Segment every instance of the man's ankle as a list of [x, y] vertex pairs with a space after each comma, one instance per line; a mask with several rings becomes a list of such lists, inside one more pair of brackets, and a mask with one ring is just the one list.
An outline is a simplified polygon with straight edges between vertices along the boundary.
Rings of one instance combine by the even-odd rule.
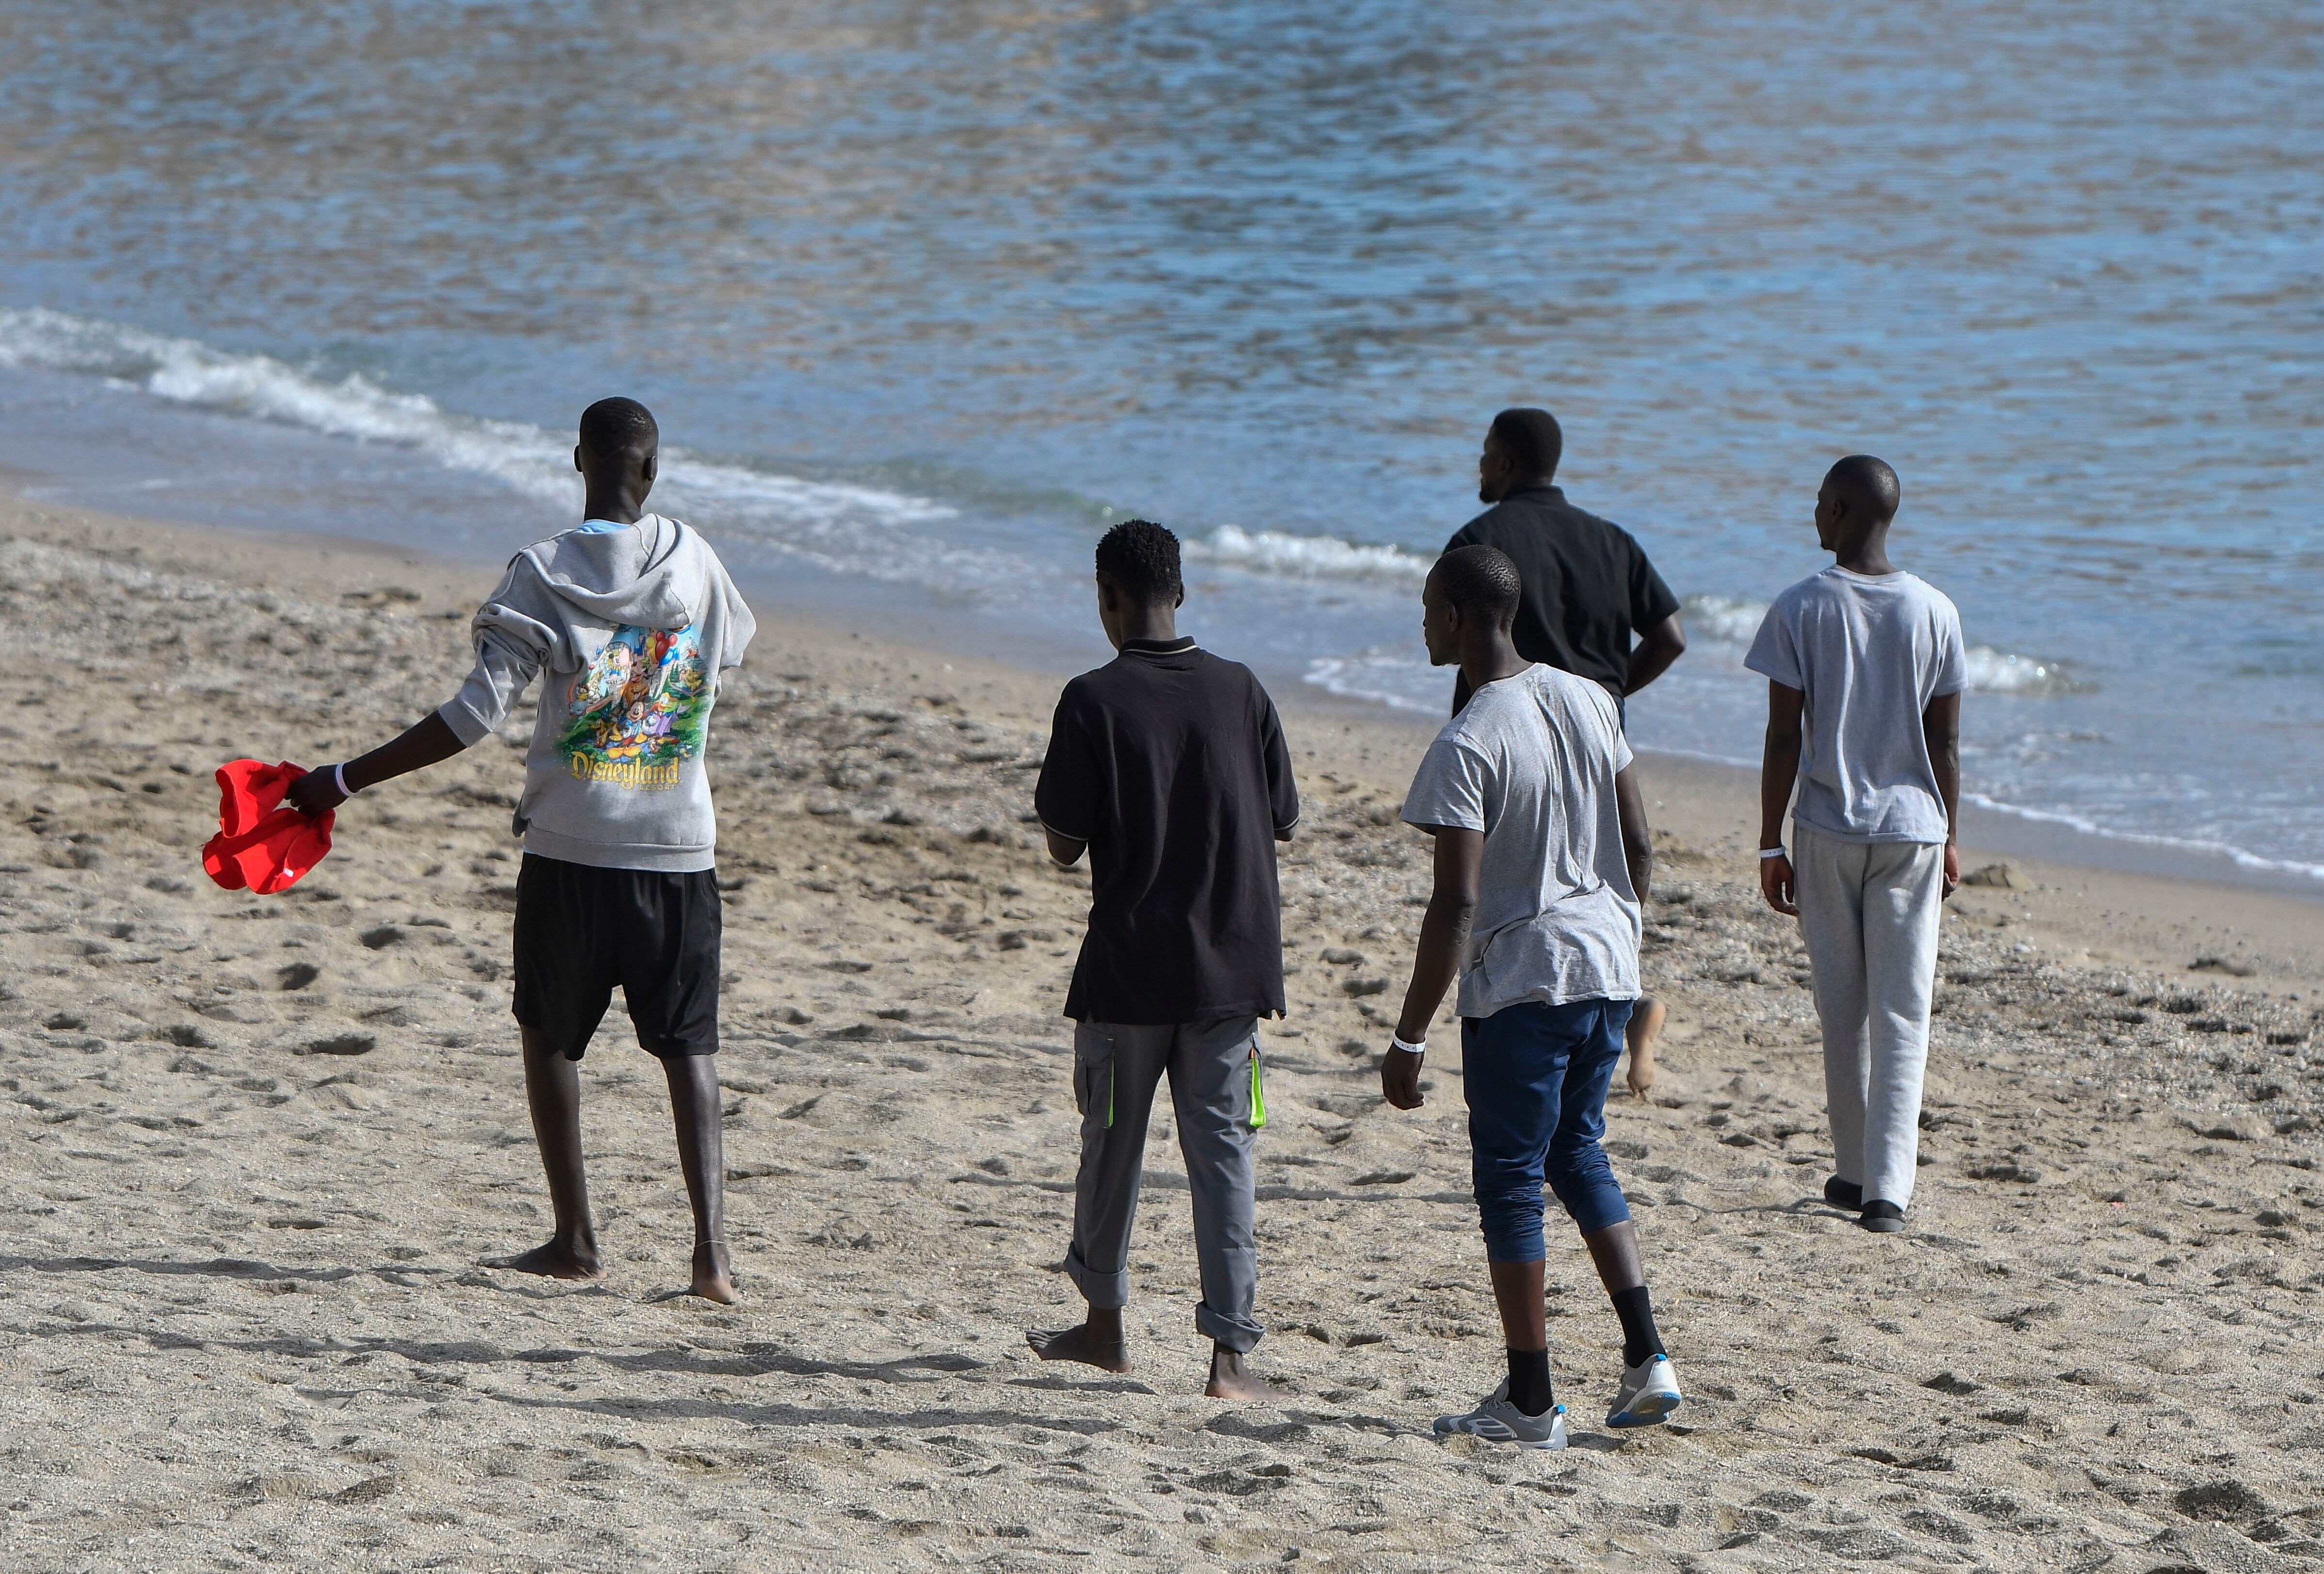
[[1554, 1390], [1549, 1373], [1546, 1350], [1523, 1351], [1508, 1348], [1509, 1403], [1524, 1415], [1537, 1416], [1549, 1411], [1554, 1404]]

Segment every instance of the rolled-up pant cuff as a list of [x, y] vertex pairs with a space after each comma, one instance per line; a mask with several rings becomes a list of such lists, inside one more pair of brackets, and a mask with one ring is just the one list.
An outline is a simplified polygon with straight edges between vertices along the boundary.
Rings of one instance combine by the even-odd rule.
[[1212, 1339], [1218, 1347], [1237, 1354], [1247, 1353], [1264, 1337], [1264, 1329], [1251, 1317], [1220, 1313], [1204, 1303], [1197, 1303], [1195, 1310], [1195, 1325], [1199, 1332]]
[[1076, 1246], [1069, 1249], [1065, 1264], [1066, 1273], [1091, 1307], [1102, 1310], [1117, 1310], [1125, 1306], [1128, 1299], [1129, 1281], [1126, 1268], [1109, 1273], [1097, 1272], [1085, 1264]]
[[1572, 1199], [1559, 1199], [1582, 1235], [1587, 1236], [1631, 1219], [1632, 1214], [1620, 1192], [1617, 1190], [1609, 1192], [1600, 1190]]

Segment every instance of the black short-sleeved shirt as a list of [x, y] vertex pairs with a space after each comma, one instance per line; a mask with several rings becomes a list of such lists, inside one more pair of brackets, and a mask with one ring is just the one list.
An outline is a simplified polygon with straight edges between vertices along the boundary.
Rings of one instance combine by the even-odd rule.
[[1285, 1011], [1276, 843], [1301, 812], [1287, 748], [1272, 700], [1249, 669], [1210, 654], [1187, 639], [1171, 643], [1130, 641], [1113, 662], [1071, 681], [1061, 696], [1034, 801], [1045, 829], [1090, 845], [1093, 907], [1064, 1014], [1077, 1021], [1155, 1026]]
[[1525, 590], [1511, 637], [1519, 656], [1598, 681], [1618, 699], [1624, 697], [1634, 631], [1657, 625], [1681, 606], [1634, 539], [1618, 525], [1573, 507], [1554, 485], [1517, 488], [1452, 537], [1445, 551], [1482, 544], [1497, 548], [1515, 560]]

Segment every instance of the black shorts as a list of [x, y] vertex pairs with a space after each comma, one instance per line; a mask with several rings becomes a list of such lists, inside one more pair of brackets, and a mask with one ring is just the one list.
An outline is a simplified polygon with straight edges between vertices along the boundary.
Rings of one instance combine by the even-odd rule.
[[527, 854], [521, 864], [514, 929], [514, 1015], [570, 1060], [581, 1059], [620, 985], [641, 1046], [659, 1059], [714, 1054], [718, 1049], [717, 1012], [723, 912], [714, 871], [677, 874], [592, 866]]

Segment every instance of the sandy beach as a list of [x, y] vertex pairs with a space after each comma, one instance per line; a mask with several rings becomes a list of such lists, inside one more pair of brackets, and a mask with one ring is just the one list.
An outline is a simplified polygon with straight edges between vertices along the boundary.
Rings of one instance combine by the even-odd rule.
[[1797, 931], [1758, 902], [1749, 848], [1757, 810], [1734, 772], [1648, 760], [1660, 856], [1644, 968], [1673, 1014], [1652, 1101], [1616, 1097], [1609, 1135], [1688, 1402], [1669, 1427], [1608, 1434], [1618, 1331], [1576, 1238], [1551, 1229], [1552, 1363], [1576, 1446], [1555, 1456], [1434, 1441], [1428, 1423], [1490, 1387], [1502, 1361], [1469, 1184], [1457, 1039], [1440, 1028], [1425, 1110], [1388, 1109], [1375, 1073], [1427, 885], [1424, 841], [1394, 819], [1424, 729], [1282, 694], [1309, 811], [1283, 870], [1291, 1015], [1268, 1031], [1258, 1367], [1288, 1396], [1259, 1409], [1204, 1400], [1184, 1173], [1167, 1119], [1157, 1119], [1133, 1274], [1131, 1375], [1043, 1366], [1021, 1336], [1079, 1317], [1064, 1256], [1076, 1132], [1062, 1002], [1087, 896], [1086, 875], [1051, 867], [1028, 819], [1056, 681], [772, 613], [717, 707], [710, 755], [722, 819], [730, 1236], [747, 1305], [721, 1310], [684, 1295], [690, 1235], [659, 1074], [613, 1014], [583, 1066], [604, 1282], [558, 1284], [479, 1266], [545, 1236], [549, 1218], [507, 1003], [520, 752], [493, 743], [347, 806], [329, 860], [283, 898], [220, 892], [198, 868], [226, 759], [325, 760], [370, 745], [448, 697], [469, 662], [466, 619], [493, 571], [364, 546], [148, 525], [2, 500], [0, 531], [14, 732], [0, 761], [0, 1561], [12, 1569], [1338, 1568], [2296, 1569], [2324, 1562], [2323, 903], [1983, 856], [1945, 923], [1919, 1193], [1906, 1234], [1871, 1236], [1826, 1206], [1820, 1050]]

